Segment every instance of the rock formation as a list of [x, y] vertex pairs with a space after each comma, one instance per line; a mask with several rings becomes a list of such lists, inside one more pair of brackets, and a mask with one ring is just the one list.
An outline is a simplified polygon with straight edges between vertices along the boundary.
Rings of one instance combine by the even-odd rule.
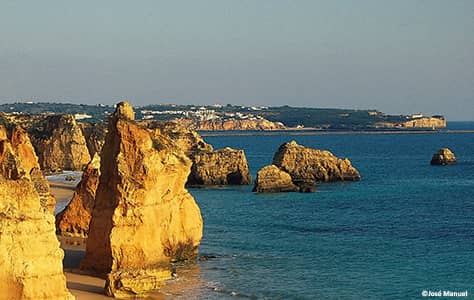
[[232, 119], [226, 120], [211, 120], [203, 121], [188, 119], [183, 119], [177, 120], [181, 123], [187, 127], [194, 130], [209, 131], [248, 130], [283, 130], [288, 128], [279, 122], [272, 122], [268, 120], [261, 118], [263, 119], [246, 119], [236, 120]]
[[431, 160], [431, 165], [448, 165], [455, 164], [457, 160], [455, 156], [451, 150], [447, 148], [442, 148], [437, 151], [433, 156]]
[[52, 115], [46, 117], [43, 122], [39, 123], [37, 128], [33, 128], [31, 135], [33, 144], [39, 157], [39, 160], [42, 170], [54, 172], [64, 170], [81, 170], [91, 159], [84, 136], [81, 129], [76, 122], [72, 115]]
[[348, 159], [340, 159], [335, 156], [330, 151], [313, 149], [299, 145], [294, 141], [291, 142], [282, 144], [274, 155], [273, 164], [277, 166], [281, 169], [290, 174], [294, 183], [301, 181], [323, 182], [340, 181], [356, 181], [360, 180], [360, 173], [353, 167]]
[[107, 274], [106, 289], [107, 294], [113, 296], [133, 296], [158, 287], [170, 276], [169, 262], [194, 258], [202, 236], [202, 220], [199, 209], [193, 198], [184, 187], [192, 162], [165, 136], [157, 136], [148, 129], [138, 125], [133, 121], [134, 111], [127, 102], [118, 104], [116, 111], [109, 120], [109, 128], [101, 156], [101, 173], [91, 220], [85, 258], [81, 263], [81, 269], [98, 274]]
[[270, 165], [264, 167], [258, 171], [253, 190], [255, 192], [265, 192], [263, 193], [272, 192], [295, 192], [300, 190], [292, 181], [291, 176], [287, 173], [281, 170], [275, 165]]
[[423, 117], [421, 118], [417, 118], [410, 120], [400, 124], [400, 127], [405, 128], [446, 128], [446, 119], [443, 117]]
[[[59, 247], [59, 243], [55, 235], [54, 218], [52, 214], [44, 209], [40, 202], [40, 198], [30, 177], [25, 171], [30, 167], [35, 169], [33, 160], [22, 162], [13, 149], [12, 145], [6, 138], [6, 129], [0, 128], [0, 135], [1, 139], [0, 144], [0, 244], [0, 298], [5, 299], [75, 299], [66, 288], [66, 281], [62, 268], [63, 251]], [[28, 143], [24, 142], [16, 145], [18, 152], [26, 158], [31, 154], [28, 150]], [[22, 131], [17, 131], [16, 138], [23, 136]]]
[[188, 181], [188, 185], [225, 185], [229, 184], [234, 185], [242, 185], [251, 184], [251, 178], [246, 157], [243, 150], [237, 150], [230, 148], [223, 149], [212, 151], [203, 151], [196, 153], [193, 157], [193, 163], [190, 175]]
[[81, 128], [83, 132], [89, 153], [92, 158], [96, 152], [100, 154], [102, 148], [105, 141], [105, 137], [107, 133], [107, 122], [87, 123], [79, 123], [78, 124]]
[[[282, 144], [274, 155], [273, 161], [273, 165], [285, 173], [278, 172], [273, 166], [266, 167], [259, 171], [259, 178], [254, 190], [258, 192], [267, 190], [271, 191], [275, 190], [279, 190], [277, 183], [281, 183], [285, 189], [288, 187], [288, 178], [283, 174], [288, 173], [293, 184], [297, 186], [300, 192], [310, 192], [314, 191], [314, 186], [319, 182], [344, 181], [355, 181], [360, 180], [360, 173], [353, 167], [348, 159], [340, 159], [336, 157], [329, 151], [313, 149], [299, 145], [294, 141]], [[276, 181], [274, 185], [270, 184], [271, 180]]]
[[0, 121], [10, 126], [8, 127], [19, 126], [25, 129], [28, 133], [39, 159], [41, 170], [49, 172], [54, 172], [64, 170], [81, 170], [90, 160], [91, 156], [89, 153], [84, 135], [73, 115], [65, 114], [61, 115], [41, 114], [36, 115], [30, 114], [10, 114], [0, 113]]
[[181, 149], [188, 157], [192, 159], [193, 155], [198, 152], [203, 151], [212, 151], [213, 149], [211, 145], [206, 143], [198, 133], [183, 126], [178, 123], [169, 121], [154, 121], [152, 122], [145, 122], [146, 126], [154, 131], [155, 134], [160, 135], [165, 135], [171, 139], [175, 145]]
[[95, 202], [96, 191], [98, 186], [100, 173], [100, 156], [96, 153], [91, 161], [84, 170], [81, 180], [78, 184], [75, 192], [70, 202], [65, 209], [56, 215], [56, 223], [57, 233], [65, 236], [82, 237], [87, 237], [88, 233], [92, 210], [94, 206]]
[[[40, 198], [40, 202], [43, 208], [52, 213], [54, 212], [56, 202], [55, 199], [51, 194], [49, 184], [40, 169], [37, 157], [28, 135], [25, 130], [18, 126], [15, 126], [8, 130], [4, 127], [0, 125], [0, 138], [2, 157], [1, 166], [5, 175], [8, 172], [13, 172], [18, 173], [14, 176], [9, 176], [9, 178], [16, 178], [25, 177], [31, 180]], [[11, 136], [10, 140], [8, 140], [8, 136]]]

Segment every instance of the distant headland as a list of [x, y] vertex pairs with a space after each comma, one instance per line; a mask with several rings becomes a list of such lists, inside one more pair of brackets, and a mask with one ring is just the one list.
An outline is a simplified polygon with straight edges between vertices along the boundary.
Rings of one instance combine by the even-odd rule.
[[[399, 130], [422, 129], [438, 129], [446, 128], [446, 119], [443, 115], [425, 116], [421, 114], [401, 115], [391, 115], [375, 110], [294, 107], [288, 106], [239, 106], [229, 104], [197, 105], [160, 104], [135, 107], [137, 120], [177, 120], [191, 129], [202, 131], [229, 131], [252, 130], [263, 131], [286, 130], [378, 130], [382, 129]], [[22, 103], [0, 104], [0, 111], [9, 114], [73, 114], [77, 120], [84, 122], [91, 122], [104, 121], [114, 110], [113, 106], [101, 104], [96, 105], [36, 102]]]

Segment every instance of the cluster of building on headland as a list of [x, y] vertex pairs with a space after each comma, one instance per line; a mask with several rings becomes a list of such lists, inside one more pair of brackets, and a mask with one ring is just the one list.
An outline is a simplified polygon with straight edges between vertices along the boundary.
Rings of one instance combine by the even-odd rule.
[[[171, 275], [170, 263], [178, 261], [191, 261], [196, 258], [202, 234], [203, 223], [199, 208], [184, 186], [207, 185], [252, 184], [244, 151], [227, 148], [216, 151], [195, 132], [184, 128], [173, 122], [135, 122], [135, 112], [127, 102], [119, 104], [107, 123], [97, 127], [80, 126], [70, 115], [48, 116], [30, 123], [23, 119], [4, 119], [0, 131], [0, 229], [0, 293], [8, 299], [73, 299], [67, 288], [62, 268], [63, 253], [54, 234], [87, 238], [85, 255], [80, 267], [82, 272], [106, 278], [104, 293], [116, 297], [128, 297], [145, 294], [149, 291], [160, 288]], [[328, 151], [307, 148], [292, 141], [281, 145], [273, 157], [273, 164], [260, 170], [255, 181], [254, 192], [313, 191], [316, 183], [342, 180], [359, 181], [361, 176], [348, 159], [337, 158]], [[82, 178], [69, 205], [54, 218], [54, 202], [41, 170], [81, 169], [85, 166]], [[450, 154], [443, 150], [440, 155], [447, 158]]]

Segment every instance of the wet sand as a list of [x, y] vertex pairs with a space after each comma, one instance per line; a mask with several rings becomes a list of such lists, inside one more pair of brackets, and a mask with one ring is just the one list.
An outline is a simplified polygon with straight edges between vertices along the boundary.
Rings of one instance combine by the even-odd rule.
[[74, 183], [65, 182], [53, 181], [49, 181], [51, 192], [58, 202], [66, 202], [70, 200], [75, 190], [76, 186]]

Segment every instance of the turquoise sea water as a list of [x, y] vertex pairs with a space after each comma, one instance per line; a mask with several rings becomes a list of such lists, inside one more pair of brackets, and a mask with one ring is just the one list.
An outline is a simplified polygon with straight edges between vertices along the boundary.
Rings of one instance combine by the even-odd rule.
[[[204, 235], [199, 253], [211, 258], [194, 266], [178, 268], [179, 279], [192, 281], [195, 287], [172, 295], [183, 298], [224, 299], [419, 299], [423, 290], [468, 291], [471, 298], [474, 291], [474, 133], [440, 134], [337, 135], [305, 135], [206, 137], [206, 141], [218, 148], [228, 146], [245, 150], [253, 177], [259, 168], [271, 163], [274, 152], [281, 143], [294, 140], [305, 146], [329, 150], [339, 157], [348, 157], [363, 176], [360, 182], [324, 184], [317, 186], [318, 192], [311, 194], [290, 193], [270, 194], [256, 194], [251, 192], [252, 186], [190, 190], [200, 206], [204, 221]], [[449, 147], [458, 157], [458, 165], [439, 167], [429, 165], [432, 154], [441, 147]]]

